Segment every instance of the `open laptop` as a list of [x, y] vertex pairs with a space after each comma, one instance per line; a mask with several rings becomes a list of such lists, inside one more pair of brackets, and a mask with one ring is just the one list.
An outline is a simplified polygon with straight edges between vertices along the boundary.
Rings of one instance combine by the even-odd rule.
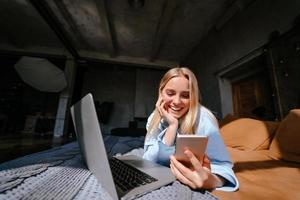
[[[88, 94], [71, 107], [71, 113], [80, 149], [84, 160], [88, 168], [96, 177], [98, 181], [107, 191], [113, 199], [127, 199], [137, 197], [174, 181], [175, 179], [169, 168], [160, 165], [143, 159], [137, 156], [129, 155], [131, 156], [120, 156], [116, 158], [108, 158], [105, 147], [99, 123], [97, 116], [93, 99], [92, 94]], [[129, 173], [139, 177], [142, 180], [131, 180], [120, 180], [124, 178], [117, 177], [121, 172], [115, 170], [122, 170], [128, 167], [121, 165], [120, 160], [129, 165]]]

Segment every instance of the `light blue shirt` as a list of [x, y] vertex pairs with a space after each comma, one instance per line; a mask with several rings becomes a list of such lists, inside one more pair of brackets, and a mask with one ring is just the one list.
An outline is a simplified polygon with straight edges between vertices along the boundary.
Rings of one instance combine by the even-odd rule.
[[[230, 158], [225, 145], [220, 135], [219, 128], [216, 120], [212, 113], [205, 107], [200, 105], [196, 125], [196, 135], [208, 136], [208, 142], [207, 146], [206, 153], [211, 163], [211, 172], [220, 176], [221, 176], [227, 180], [224, 186], [216, 189], [226, 191], [234, 191], [239, 188], [239, 184], [237, 179], [232, 169], [233, 165]], [[167, 122], [165, 120], [161, 120], [157, 130], [155, 133], [148, 134], [145, 140], [144, 147], [144, 153], [143, 158], [152, 161], [168, 166], [170, 162], [170, 155], [175, 154], [175, 144], [171, 146], [165, 145], [163, 139], [165, 133], [168, 126]], [[151, 114], [148, 119], [148, 122], [146, 127], [148, 131], [149, 124], [154, 114]], [[179, 130], [177, 130], [177, 134], [179, 134]]]

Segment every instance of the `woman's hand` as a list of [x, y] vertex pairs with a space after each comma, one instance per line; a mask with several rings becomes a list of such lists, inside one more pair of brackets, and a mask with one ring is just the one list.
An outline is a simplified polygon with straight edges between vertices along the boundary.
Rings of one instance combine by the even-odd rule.
[[179, 181], [189, 186], [194, 189], [201, 189], [199, 188], [208, 189], [212, 189], [223, 186], [225, 181], [224, 179], [216, 175], [211, 173], [210, 162], [207, 156], [205, 154], [203, 161], [199, 161], [191, 151], [187, 150], [184, 153], [189, 159], [191, 163], [192, 168], [188, 168], [181, 163], [172, 155], [170, 158], [170, 167], [172, 172]]
[[168, 112], [166, 108], [166, 103], [163, 99], [162, 97], [159, 97], [158, 101], [156, 103], [156, 107], [161, 117], [165, 119], [169, 125], [176, 125], [177, 127], [178, 123], [178, 120], [170, 114]]
[[166, 109], [166, 102], [160, 96], [156, 104], [156, 107], [161, 117], [165, 119], [169, 125], [164, 136], [164, 143], [169, 146], [173, 145], [175, 140], [178, 127], [178, 120], [169, 113], [168, 112]]

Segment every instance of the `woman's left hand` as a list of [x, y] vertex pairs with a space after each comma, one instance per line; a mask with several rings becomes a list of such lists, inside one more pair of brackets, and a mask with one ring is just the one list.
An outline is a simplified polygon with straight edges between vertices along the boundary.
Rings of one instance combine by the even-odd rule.
[[194, 189], [201, 189], [199, 188], [208, 189], [212, 189], [214, 188], [223, 186], [224, 182], [224, 179], [216, 175], [211, 173], [210, 162], [207, 156], [205, 154], [203, 161], [199, 161], [191, 151], [187, 150], [184, 152], [191, 162], [192, 168], [189, 168], [185, 166], [181, 163], [172, 155], [170, 158], [170, 167], [172, 172], [179, 181], [189, 186]]

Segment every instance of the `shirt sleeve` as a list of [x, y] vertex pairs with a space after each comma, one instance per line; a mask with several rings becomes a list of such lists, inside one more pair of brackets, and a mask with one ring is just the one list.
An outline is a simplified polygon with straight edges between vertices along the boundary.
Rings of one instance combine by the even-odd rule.
[[220, 134], [219, 128], [215, 119], [212, 113], [204, 108], [205, 110], [201, 114], [199, 125], [197, 130], [202, 132], [196, 133], [198, 134], [205, 135], [209, 136], [208, 144], [207, 146], [206, 153], [210, 160], [211, 164], [211, 169], [212, 173], [216, 174], [226, 179], [224, 187], [216, 188], [216, 190], [229, 191], [236, 191], [239, 187], [239, 183], [232, 169], [233, 165], [230, 158], [225, 145], [222, 138]]
[[[144, 145], [144, 151], [143, 158], [151, 161], [156, 162], [162, 165], [169, 166], [170, 162], [170, 157], [175, 151], [175, 147], [174, 145], [170, 146], [166, 145], [163, 140], [164, 136], [165, 132], [166, 134], [167, 125], [163, 123], [160, 123], [158, 129], [154, 132], [155, 133], [147, 134]], [[148, 121], [146, 127], [146, 128], [148, 132], [149, 124], [153, 116], [153, 114], [151, 114], [148, 119]]]
[[154, 161], [152, 162], [157, 162], [158, 146], [158, 141], [157, 137], [155, 133], [150, 134], [148, 133], [150, 121], [151, 121], [153, 117], [153, 112], [148, 118], [146, 126], [147, 134], [145, 138], [144, 147], [144, 151], [143, 158], [147, 160]]

